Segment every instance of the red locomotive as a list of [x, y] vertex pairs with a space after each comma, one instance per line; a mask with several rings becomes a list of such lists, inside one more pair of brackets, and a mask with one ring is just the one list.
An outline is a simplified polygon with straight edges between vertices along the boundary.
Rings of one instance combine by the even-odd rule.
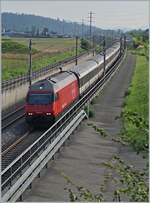
[[54, 122], [55, 118], [59, 115], [72, 103], [79, 98], [79, 91], [78, 82], [76, 76], [72, 73], [66, 72], [62, 72], [50, 78], [48, 78], [37, 82], [30, 87], [29, 90], [25, 107], [26, 117], [27, 122], [31, 122], [34, 120], [38, 119], [43, 119], [49, 121]]
[[[37, 119], [41, 121], [46, 120], [52, 123], [74, 102], [95, 82], [103, 75], [103, 68], [104, 64], [102, 55], [97, 55], [97, 56], [79, 65], [75, 66], [69, 71], [63, 71], [59, 73], [52, 77], [41, 80], [33, 84], [29, 89], [27, 96], [25, 108], [26, 118], [27, 122], [32, 124]], [[117, 42], [113, 47], [109, 48], [106, 52], [106, 66], [105, 70], [107, 71], [114, 62], [119, 57], [120, 51], [120, 46]]]

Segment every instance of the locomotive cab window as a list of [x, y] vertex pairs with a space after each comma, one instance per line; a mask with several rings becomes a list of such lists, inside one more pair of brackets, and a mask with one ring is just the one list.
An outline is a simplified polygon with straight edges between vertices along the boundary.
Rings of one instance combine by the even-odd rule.
[[35, 105], [46, 105], [52, 103], [53, 99], [53, 98], [52, 94], [29, 94], [27, 98], [27, 102], [30, 104]]

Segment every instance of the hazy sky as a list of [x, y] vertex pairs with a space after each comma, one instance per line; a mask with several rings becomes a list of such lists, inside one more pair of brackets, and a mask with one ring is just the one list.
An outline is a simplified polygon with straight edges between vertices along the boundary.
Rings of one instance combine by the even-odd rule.
[[115, 1], [91, 1], [56, 1], [48, 0], [50, 1], [41, 0], [35, 1], [37, 0], [20, 0], [16, 1], [12, 0], [1, 0], [1, 6], [2, 12], [12, 12], [32, 14], [44, 16], [54, 18], [58, 18], [73, 21], [81, 22], [83, 17], [85, 23], [88, 24], [88, 13], [91, 11], [95, 13], [93, 20], [94, 21], [93, 25], [103, 28], [112, 28], [114, 29], [119, 27], [126, 28], [143, 28], [148, 27], [149, 9], [148, 11], [149, 6], [149, 2], [145, 0], [137, 1], [132, 0], [128, 1], [121, 0]]

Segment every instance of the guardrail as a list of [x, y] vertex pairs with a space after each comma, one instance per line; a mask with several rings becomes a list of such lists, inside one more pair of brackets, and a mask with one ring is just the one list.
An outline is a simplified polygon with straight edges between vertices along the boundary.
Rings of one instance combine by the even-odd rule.
[[[52, 154], [58, 150], [58, 146], [61, 146], [62, 144], [57, 145], [59, 140], [61, 143], [64, 136], [67, 136], [67, 132], [73, 129], [73, 125], [77, 126], [75, 125], [78, 123], [78, 119], [84, 115], [85, 118], [85, 114], [81, 109], [91, 100], [92, 100], [111, 76], [115, 69], [116, 65], [121, 62], [121, 57], [112, 68], [106, 73], [105, 77], [102, 78], [89, 89], [89, 91], [84, 94], [80, 100], [75, 103], [64, 115], [39, 138], [28, 148], [17, 158], [7, 167], [2, 171], [2, 190], [6, 189], [7, 190], [1, 199], [4, 201], [16, 201], [19, 197], [31, 182], [30, 178], [33, 180], [41, 170], [40, 167], [44, 167], [50, 158], [52, 158]], [[39, 170], [38, 167], [38, 159], [43, 165], [39, 165]], [[51, 150], [51, 155], [48, 154]], [[43, 162], [42, 160], [48, 160]], [[78, 113], [81, 111], [83, 113]], [[55, 150], [55, 146], [57, 146], [56, 148]]]
[[[86, 117], [86, 113], [82, 110], [81, 112], [77, 114], [74, 118], [58, 136], [52, 141], [51, 139], [52, 135], [51, 134], [43, 144], [50, 142], [49, 146], [44, 150], [32, 164], [30, 162], [30, 167], [28, 168], [18, 180], [4, 196], [3, 199], [3, 201], [16, 201], [26, 189], [32, 182], [34, 179], [40, 172], [48, 162], [54, 155], [68, 138], [71, 134], [85, 117]], [[26, 163], [24, 162], [17, 170], [17, 171], [22, 169]], [[46, 133], [44, 133], [42, 137], [44, 137], [47, 133], [49, 136], [50, 131], [49, 129]], [[39, 149], [38, 149], [30, 156], [34, 156], [36, 152], [37, 154], [39, 150]], [[21, 155], [21, 157], [20, 158], [24, 156], [25, 155], [27, 150]], [[30, 147], [30, 151], [32, 148], [33, 147]], [[54, 131], [53, 134], [55, 134]]]
[[[75, 61], [76, 57], [77, 56], [73, 56], [73, 57], [68, 58], [54, 64], [51, 64], [40, 69], [33, 72], [32, 73], [32, 80], [34, 80], [39, 77], [45, 75], [47, 73], [51, 70], [62, 65], [67, 64], [65, 63], [70, 63], [74, 61]], [[6, 91], [7, 90], [23, 84], [28, 82], [29, 80], [29, 76], [28, 74], [24, 74], [22, 75], [21, 75], [16, 78], [10, 80], [2, 81], [2, 91]], [[83, 52], [78, 55], [78, 59], [79, 58], [84, 55], [88, 53], [87, 52]]]

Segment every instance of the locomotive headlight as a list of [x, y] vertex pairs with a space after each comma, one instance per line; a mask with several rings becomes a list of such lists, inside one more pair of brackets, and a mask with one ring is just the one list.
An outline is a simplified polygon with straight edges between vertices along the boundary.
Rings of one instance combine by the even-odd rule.
[[46, 115], [51, 115], [51, 113], [46, 113]]
[[28, 113], [28, 115], [33, 115], [33, 113]]

